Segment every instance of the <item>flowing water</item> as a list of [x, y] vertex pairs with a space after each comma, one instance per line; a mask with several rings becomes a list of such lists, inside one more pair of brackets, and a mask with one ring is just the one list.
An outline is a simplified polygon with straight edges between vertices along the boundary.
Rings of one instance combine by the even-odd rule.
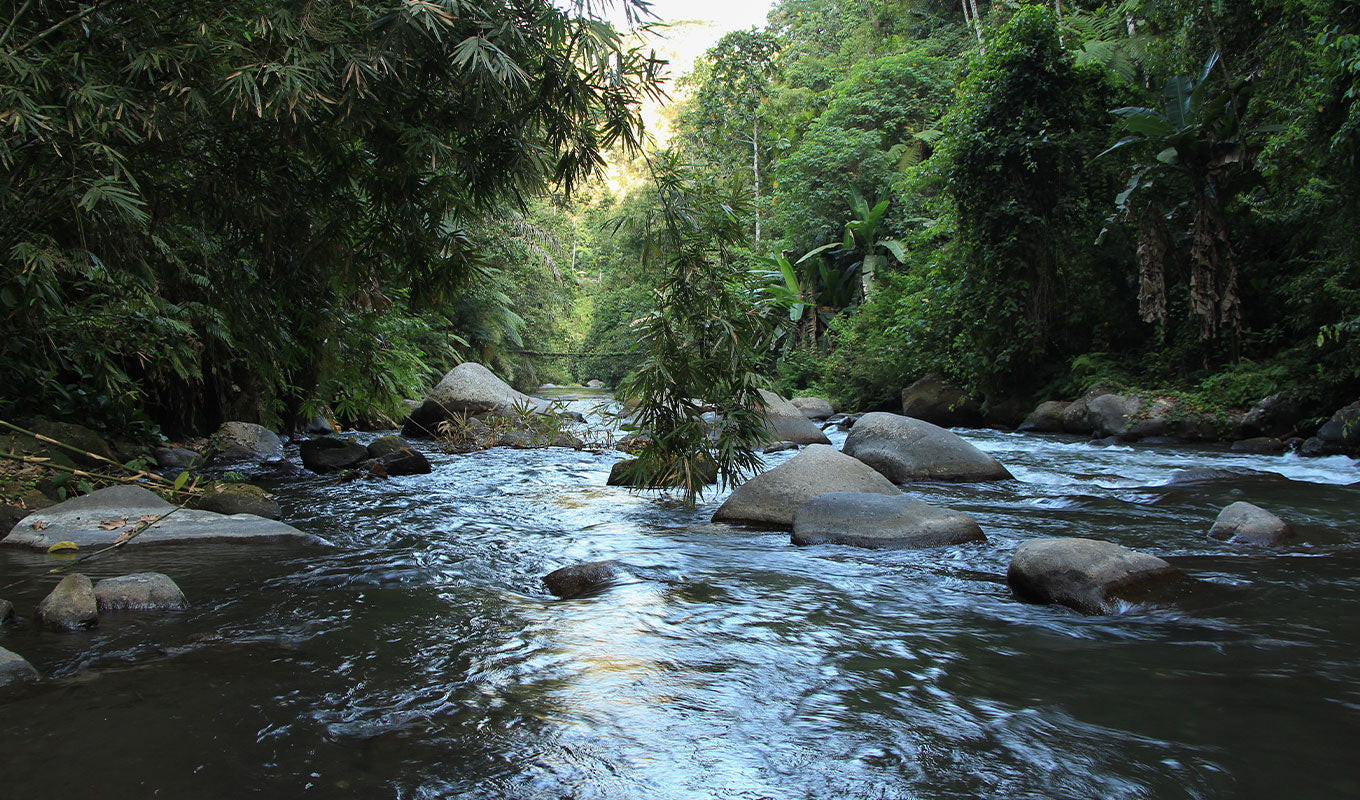
[[[1015, 482], [910, 487], [913, 495], [973, 513], [989, 537], [983, 544], [913, 552], [791, 546], [787, 534], [709, 523], [718, 495], [695, 508], [603, 486], [618, 452], [498, 449], [466, 455], [432, 454], [433, 475], [338, 483], [314, 476], [275, 485], [287, 520], [332, 542], [331, 547], [264, 546], [133, 549], [87, 565], [92, 578], [150, 569], [168, 572], [184, 589], [193, 607], [173, 616], [106, 615], [96, 631], [57, 635], [23, 624], [0, 629], [0, 645], [24, 654], [49, 680], [0, 694], [0, 796], [38, 800], [78, 793], [110, 800], [125, 798], [709, 798], [1339, 798], [1360, 796], [1360, 523], [1360, 470], [1350, 459], [1246, 456], [1208, 448], [1094, 447], [1068, 438], [962, 431], [1013, 470]], [[1102, 618], [1016, 602], [1003, 579], [1014, 546], [1038, 536], [1092, 536], [1163, 555], [1209, 586], [1177, 608], [1132, 607]], [[1270, 508], [1303, 531], [1305, 544], [1274, 552], [1235, 548], [1204, 536], [1219, 508], [1240, 498]], [[546, 595], [539, 578], [556, 567], [599, 558], [628, 563], [638, 580], [566, 602]], [[48, 556], [0, 550], [2, 581], [43, 574]], [[53, 582], [44, 577], [8, 593], [26, 617]]]

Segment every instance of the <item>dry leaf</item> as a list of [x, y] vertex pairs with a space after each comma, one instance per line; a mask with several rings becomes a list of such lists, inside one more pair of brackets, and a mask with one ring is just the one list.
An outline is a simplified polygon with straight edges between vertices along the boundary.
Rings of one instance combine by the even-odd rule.
[[126, 523], [126, 517], [117, 519], [113, 519], [101, 521], [99, 528], [107, 531], [117, 529]]
[[135, 530], [135, 528], [129, 528], [129, 529], [122, 531], [114, 540], [112, 544], [116, 546], [128, 541]]
[[40, 519], [33, 521], [31, 527], [35, 530], [40, 531], [48, 527], [48, 523]]
[[146, 514], [138, 518], [137, 523], [141, 525], [149, 525], [160, 519], [160, 515], [152, 514]]

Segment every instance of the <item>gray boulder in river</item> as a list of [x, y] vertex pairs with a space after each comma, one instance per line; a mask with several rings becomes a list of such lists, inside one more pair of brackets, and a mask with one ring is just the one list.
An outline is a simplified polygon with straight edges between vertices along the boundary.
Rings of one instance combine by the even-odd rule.
[[38, 680], [40, 675], [27, 660], [15, 653], [0, 646], [0, 687], [21, 681]]
[[838, 451], [830, 445], [809, 445], [792, 459], [768, 471], [754, 476], [735, 489], [711, 518], [716, 522], [754, 523], [772, 527], [787, 529], [792, 527], [795, 510], [818, 495], [830, 492], [864, 492], [896, 496], [901, 491], [880, 474], [865, 464]]
[[[135, 486], [116, 486], [102, 489], [35, 512], [21, 520], [9, 536], [0, 541], [0, 546], [15, 546], [43, 550], [58, 542], [70, 541], [82, 548], [100, 547], [112, 544], [119, 534], [164, 515], [176, 508], [148, 490]], [[283, 541], [322, 543], [321, 539], [280, 522], [249, 514], [224, 515], [208, 511], [181, 509], [157, 521], [128, 542], [127, 548], [156, 544], [175, 544], [201, 542], [257, 543]]]
[[603, 589], [630, 576], [617, 561], [606, 560], [577, 564], [558, 569], [544, 576], [543, 581], [549, 592], [560, 598], [567, 599], [576, 597]]
[[257, 424], [242, 422], [224, 422], [209, 440], [208, 448], [214, 463], [223, 464], [276, 461], [284, 457], [282, 440], [273, 432]]
[[547, 402], [516, 391], [484, 366], [475, 362], [464, 362], [446, 373], [417, 409], [413, 410], [403, 427], [403, 434], [409, 436], [435, 436], [438, 423], [456, 414], [483, 414], [512, 415], [522, 408], [537, 413], [546, 413], [550, 407]]
[[187, 601], [182, 591], [172, 579], [162, 573], [145, 572], [104, 579], [95, 584], [93, 589], [99, 612], [132, 610], [147, 611], [179, 610], [188, 606]]
[[798, 409], [809, 419], [816, 421], [824, 420], [832, 416], [835, 412], [833, 406], [824, 398], [812, 396], [795, 397], [790, 400], [791, 404]]
[[876, 469], [895, 484], [916, 481], [940, 481], [971, 482], [1009, 479], [1013, 477], [999, 462], [951, 432], [923, 420], [882, 412], [874, 412], [865, 415], [855, 424], [843, 448], [845, 453]]
[[1287, 523], [1272, 513], [1250, 503], [1239, 501], [1229, 505], [1220, 512], [1208, 534], [1211, 538], [1236, 544], [1249, 544], [1267, 546], [1276, 546], [1289, 543], [1295, 539], [1295, 533]]
[[947, 382], [938, 375], [930, 374], [918, 380], [903, 390], [901, 395], [903, 415], [945, 427], [977, 427], [983, 425], [983, 416], [980, 404], [962, 388]]
[[200, 495], [193, 498], [187, 503], [187, 507], [226, 515], [243, 514], [250, 514], [274, 520], [280, 519], [282, 515], [281, 508], [275, 499], [260, 487], [246, 483], [219, 482], [211, 485]]
[[928, 548], [985, 540], [985, 536], [975, 520], [968, 514], [947, 508], [936, 507], [904, 495], [892, 496], [868, 493], [831, 492], [816, 496], [798, 508], [794, 516], [791, 540], [795, 545], [843, 544], [876, 549]]
[[96, 599], [90, 579], [82, 574], [74, 573], [64, 577], [39, 605], [35, 616], [44, 626], [58, 630], [75, 630], [96, 626], [98, 611]]
[[830, 444], [830, 439], [795, 406], [772, 392], [765, 390], [758, 390], [766, 420], [766, 427], [775, 441], [790, 441], [800, 444]]
[[1325, 423], [1320, 427], [1316, 435], [1306, 440], [1302, 448], [1302, 454], [1306, 456], [1339, 455], [1337, 454], [1360, 455], [1360, 400], [1339, 410]]
[[1117, 610], [1119, 602], [1147, 602], [1167, 599], [1190, 581], [1180, 570], [1159, 558], [1104, 541], [1081, 538], [1043, 538], [1024, 542], [1015, 550], [1007, 572], [1007, 582], [1016, 596], [1026, 602], [1063, 605], [1088, 615], [1111, 613]]
[[322, 473], [351, 468], [370, 457], [367, 447], [352, 440], [329, 436], [304, 440], [300, 446], [300, 456], [304, 466], [315, 472]]
[[1063, 401], [1046, 401], [1039, 404], [1021, 423], [1018, 429], [1023, 432], [1060, 433], [1064, 431], [1063, 414], [1071, 404]]

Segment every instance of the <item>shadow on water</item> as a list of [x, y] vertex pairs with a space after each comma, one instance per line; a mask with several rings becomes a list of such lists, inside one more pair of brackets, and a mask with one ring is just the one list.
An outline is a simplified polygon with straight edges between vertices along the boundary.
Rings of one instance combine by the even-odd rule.
[[[107, 615], [95, 631], [58, 636], [22, 623], [0, 631], [0, 645], [26, 655], [50, 680], [0, 694], [5, 796], [40, 797], [93, 790], [100, 798], [167, 797], [632, 798], [1209, 798], [1340, 797], [1360, 794], [1348, 747], [1360, 737], [1360, 559], [1355, 546], [1360, 474], [1350, 460], [1247, 457], [1211, 449], [1095, 448], [1067, 439], [971, 431], [964, 434], [1012, 468], [1017, 480], [985, 485], [932, 484], [909, 487], [914, 496], [974, 513], [989, 541], [934, 551], [870, 551], [824, 546], [794, 548], [786, 534], [708, 523], [719, 496], [691, 510], [603, 486], [617, 453], [496, 450], [459, 456], [431, 453], [435, 473], [377, 482], [301, 478], [275, 486], [289, 521], [334, 543], [330, 548], [137, 548], [91, 565], [92, 578], [153, 568], [173, 575], [190, 596], [191, 609], [166, 617]], [[1011, 551], [1021, 540], [1048, 535], [1096, 537], [1166, 556], [1207, 585], [1176, 608], [1129, 608], [1111, 617], [1091, 617], [1013, 601], [1003, 579]], [[1241, 498], [1266, 506], [1306, 531], [1305, 543], [1277, 553], [1231, 548], [1204, 535], [1220, 507]], [[637, 577], [590, 597], [561, 601], [546, 595], [540, 577], [561, 565], [597, 559], [622, 560]], [[0, 557], [5, 577], [36, 577], [8, 596], [26, 616], [50, 587], [47, 557], [6, 551]]]

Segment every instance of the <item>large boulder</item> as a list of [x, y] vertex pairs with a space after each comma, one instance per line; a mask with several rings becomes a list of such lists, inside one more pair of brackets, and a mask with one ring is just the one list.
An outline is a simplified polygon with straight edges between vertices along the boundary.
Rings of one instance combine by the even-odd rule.
[[562, 599], [569, 599], [599, 591], [629, 577], [629, 573], [618, 562], [605, 560], [578, 564], [558, 569], [544, 576], [543, 582], [550, 593]]
[[765, 414], [766, 427], [775, 441], [791, 441], [801, 444], [830, 444], [830, 441], [821, 430], [808, 419], [797, 407], [772, 392], [760, 389], [761, 404]]
[[96, 626], [98, 619], [97, 602], [90, 579], [82, 574], [74, 573], [64, 577], [39, 605], [36, 614], [38, 621], [47, 627], [58, 630], [75, 630]]
[[352, 468], [370, 457], [367, 447], [352, 440], [335, 437], [319, 437], [303, 441], [300, 446], [300, 455], [304, 466], [315, 472], [322, 473]]
[[795, 397], [790, 400], [791, 404], [802, 412], [808, 419], [818, 421], [827, 419], [836, 413], [828, 400], [820, 397], [808, 396], [806, 397]]
[[215, 464], [258, 463], [281, 460], [284, 456], [282, 440], [273, 432], [262, 426], [251, 423], [231, 421], [223, 423], [208, 441], [208, 448]]
[[1018, 429], [1025, 432], [1058, 433], [1065, 431], [1063, 420], [1064, 413], [1071, 403], [1060, 401], [1046, 401], [1039, 404], [1021, 423]]
[[[1106, 394], [1088, 400], [1086, 404], [1088, 419], [1092, 433], [1096, 438], [1115, 437], [1124, 437], [1139, 420], [1139, 415], [1144, 406], [1143, 400], [1135, 396], [1112, 394]], [[1163, 435], [1157, 433], [1148, 435]]]
[[999, 462], [951, 432], [923, 420], [882, 412], [872, 412], [861, 418], [854, 426], [844, 445], [844, 452], [877, 470], [894, 483], [918, 481], [942, 481], [971, 482], [1009, 479], [1013, 477]]
[[537, 413], [548, 413], [549, 403], [515, 390], [484, 366], [474, 362], [466, 362], [451, 369], [431, 391], [418, 408], [413, 411], [403, 426], [403, 434], [409, 436], [436, 436], [438, 423], [457, 415], [487, 414], [513, 415], [522, 410]]
[[1211, 538], [1236, 544], [1247, 544], [1267, 546], [1277, 546], [1290, 543], [1296, 538], [1291, 526], [1274, 514], [1250, 503], [1240, 501], [1233, 503], [1221, 510], [1208, 534]]
[[1159, 558], [1104, 541], [1080, 538], [1044, 538], [1024, 542], [1014, 552], [1007, 574], [1007, 582], [1016, 596], [1026, 602], [1062, 605], [1089, 615], [1113, 613], [1121, 602], [1145, 602], [1166, 599], [1189, 580], [1180, 570]]
[[103, 459], [118, 460], [118, 456], [102, 436], [89, 428], [75, 423], [50, 421], [42, 418], [26, 418], [19, 421], [20, 427], [83, 451], [79, 453], [56, 447], [16, 432], [5, 436], [3, 440], [14, 440], [13, 444], [9, 441], [3, 441], [5, 448], [26, 454], [49, 455], [53, 452], [60, 452], [63, 459], [71, 459], [77, 466], [96, 469], [108, 465]]
[[1283, 438], [1293, 433], [1303, 411], [1294, 395], [1289, 392], [1279, 392], [1260, 399], [1244, 414], [1238, 425], [1237, 438], [1244, 439], [1263, 437]]
[[940, 375], [930, 374], [918, 380], [903, 390], [901, 395], [903, 415], [944, 427], [979, 427], [984, 422], [980, 404], [962, 388], [948, 383]]
[[1092, 425], [1089, 413], [1089, 403], [1097, 398], [1111, 393], [1110, 389], [1100, 386], [1090, 388], [1085, 395], [1072, 403], [1062, 412], [1063, 431], [1074, 434], [1092, 434]]
[[936, 507], [904, 495], [893, 496], [864, 493], [831, 492], [814, 497], [795, 511], [791, 540], [795, 545], [842, 544], [879, 549], [929, 548], [985, 540], [985, 536], [971, 515], [951, 509]]
[[143, 611], [179, 610], [187, 607], [187, 600], [177, 584], [163, 573], [145, 572], [104, 579], [95, 584], [94, 593], [99, 612], [132, 610]]
[[1168, 397], [1143, 398], [1130, 395], [1104, 394], [1086, 400], [1087, 416], [1093, 437], [1102, 438], [1114, 437], [1124, 441], [1153, 440], [1217, 440], [1221, 434], [1218, 423], [1211, 417], [1200, 413], [1174, 398]]
[[201, 494], [194, 497], [185, 505], [189, 508], [213, 512], [226, 515], [243, 514], [250, 514], [274, 520], [280, 519], [282, 515], [281, 509], [277, 501], [261, 487], [245, 483], [218, 482], [211, 485]]
[[794, 512], [804, 503], [818, 495], [830, 492], [862, 492], [896, 496], [900, 492], [891, 482], [862, 462], [846, 455], [827, 445], [811, 445], [785, 463], [768, 471], [754, 476], [735, 489], [712, 517], [715, 522], [752, 523], [784, 529], [792, 528]]
[[1307, 456], [1336, 455], [1360, 455], [1360, 400], [1337, 411], [1318, 431], [1316, 435], [1304, 443], [1302, 453]]
[[24, 681], [39, 680], [40, 676], [36, 669], [25, 659], [17, 654], [0, 646], [0, 687], [13, 683]]
[[[0, 541], [0, 546], [14, 546], [43, 550], [58, 542], [69, 541], [82, 548], [110, 546], [121, 533], [135, 529], [144, 521], [151, 522], [176, 508], [150, 491], [136, 486], [116, 486], [106, 488], [35, 512], [24, 518], [9, 536]], [[127, 543], [126, 547], [201, 542], [227, 542], [250, 543], [285, 541], [316, 543], [323, 541], [280, 522], [249, 514], [225, 515], [203, 510], [180, 509], [155, 522]]]
[[188, 470], [196, 470], [204, 466], [205, 460], [202, 455], [192, 450], [181, 448], [160, 447], [153, 450], [153, 455], [159, 469], [171, 475], [176, 475], [180, 472]]

